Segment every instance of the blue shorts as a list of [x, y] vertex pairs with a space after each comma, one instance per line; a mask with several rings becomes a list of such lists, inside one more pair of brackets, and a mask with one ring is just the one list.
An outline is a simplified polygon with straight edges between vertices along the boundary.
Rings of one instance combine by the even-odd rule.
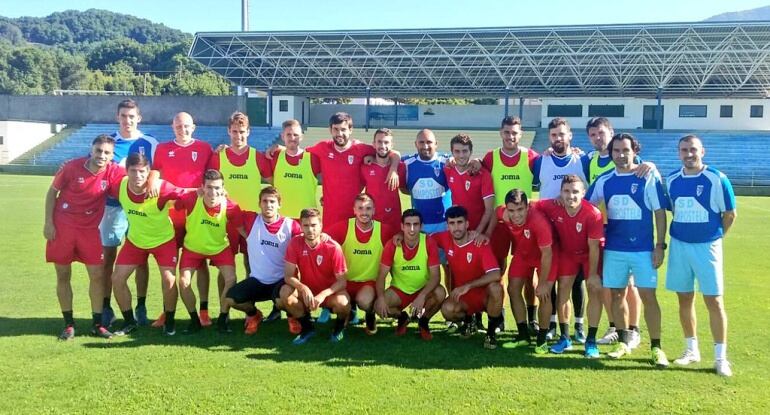
[[666, 278], [666, 288], [671, 291], [686, 293], [695, 292], [695, 281], [697, 281], [699, 290], [703, 295], [712, 296], [723, 296], [723, 261], [722, 238], [712, 242], [700, 243], [689, 243], [678, 240], [672, 237], [671, 239]]
[[115, 247], [120, 246], [125, 237], [128, 227], [128, 223], [126, 215], [121, 206], [106, 205], [103, 217], [99, 226], [102, 243], [103, 247]]
[[635, 285], [639, 288], [657, 288], [657, 271], [652, 264], [652, 251], [634, 252], [629, 252], [605, 250], [603, 260], [603, 278], [602, 282], [604, 287], [619, 289], [627, 287], [629, 281], [630, 275], [633, 275]]

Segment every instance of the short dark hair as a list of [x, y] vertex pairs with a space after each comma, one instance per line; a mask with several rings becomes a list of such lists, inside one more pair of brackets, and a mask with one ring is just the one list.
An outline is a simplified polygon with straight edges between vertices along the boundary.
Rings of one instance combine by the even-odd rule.
[[339, 124], [346, 123], [348, 124], [348, 127], [353, 128], [353, 122], [352, 118], [348, 113], [344, 112], [337, 112], [330, 117], [329, 122], [329, 127]]
[[115, 140], [112, 136], [105, 134], [100, 134], [93, 140], [91, 145], [106, 144], [110, 144], [114, 146], [115, 144]]
[[321, 215], [319, 210], [315, 208], [305, 208], [307, 209], [303, 209], [300, 213], [300, 219], [308, 219], [314, 217], [320, 217]]
[[376, 130], [373, 136], [375, 139], [378, 134], [382, 134], [386, 136], [393, 136], [392, 131], [391, 129], [385, 127], [381, 127]]
[[505, 116], [501, 122], [501, 126], [500, 127], [501, 129], [505, 127], [506, 126], [512, 126], [517, 125], [521, 126], [521, 119], [517, 116]]
[[140, 109], [138, 105], [134, 100], [130, 99], [125, 99], [118, 103], [117, 108], [117, 112], [119, 113], [121, 109], [125, 108], [130, 109], [136, 109], [137, 113], [141, 115]]
[[357, 194], [354, 200], [354, 204], [356, 202], [371, 202], [373, 206], [374, 204], [374, 200], [370, 194], [363, 192], [365, 193], [361, 193]]
[[682, 142], [689, 141], [693, 141], [691, 140], [696, 139], [699, 140], [702, 144], [702, 139], [696, 135], [694, 134], [689, 134], [684, 136], [679, 139], [678, 144], [681, 144]]
[[611, 156], [613, 150], [613, 146], [616, 141], [628, 140], [631, 142], [631, 146], [635, 154], [640, 154], [642, 148], [639, 142], [632, 134], [628, 133], [619, 133], [614, 135], [608, 145], [608, 150]]
[[301, 124], [298, 120], [294, 119], [290, 119], [285, 121], [282, 123], [282, 130], [287, 128], [290, 127], [300, 127], [301, 129]]
[[468, 146], [471, 151], [473, 150], [473, 145], [471, 137], [465, 133], [459, 133], [453, 137], [450, 141], [450, 152], [453, 147], [453, 145], [458, 144], [464, 145]]
[[413, 208], [409, 208], [402, 212], [401, 219], [401, 223], [403, 224], [404, 223], [406, 218], [411, 217], [418, 217], [420, 221], [421, 225], [423, 221], [423, 218], [421, 214], [418, 210]]
[[462, 217], [467, 220], [468, 216], [467, 210], [464, 206], [456, 205], [447, 209], [445, 213], [445, 220]]
[[570, 126], [568, 122], [565, 118], [561, 117], [556, 117], [551, 120], [548, 124], [548, 129], [550, 130], [562, 125], [566, 126], [566, 128], [570, 129]]
[[595, 117], [588, 120], [586, 127], [586, 132], [588, 132], [590, 128], [599, 128], [603, 126], [610, 130], [614, 130], [610, 122], [607, 118], [603, 117]]
[[229, 117], [228, 124], [228, 130], [234, 125], [242, 127], [250, 128], [250, 124], [248, 116], [242, 112], [236, 111]]
[[585, 182], [578, 176], [573, 174], [568, 174], [563, 177], [560, 188], [563, 188], [565, 184], [579, 183], [583, 184], [584, 189], [586, 186]]
[[145, 155], [140, 153], [131, 153], [126, 159], [126, 169], [134, 166], [138, 166], [142, 167], [149, 166], [149, 161]]
[[528, 199], [526, 194], [523, 190], [519, 189], [511, 189], [505, 196], [504, 201], [506, 205], [510, 203], [515, 205], [524, 204], [528, 204]]
[[275, 187], [271, 185], [268, 185], [261, 190], [259, 194], [259, 200], [261, 201], [262, 197], [267, 195], [270, 196], [275, 196], [280, 204], [281, 200], [281, 196], [279, 190]]
[[207, 181], [220, 180], [224, 180], [224, 178], [221, 172], [217, 170], [213, 169], [209, 169], [205, 171], [204, 176], [204, 182]]

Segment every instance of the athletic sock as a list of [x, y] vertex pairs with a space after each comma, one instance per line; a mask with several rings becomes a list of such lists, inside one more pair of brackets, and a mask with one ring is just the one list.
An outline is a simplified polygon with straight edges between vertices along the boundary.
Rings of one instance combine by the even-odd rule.
[[534, 321], [536, 320], [537, 310], [537, 306], [533, 305], [528, 305], [527, 308], [527, 321]]
[[726, 360], [726, 356], [727, 344], [725, 343], [715, 343], [715, 360]]
[[74, 321], [73, 315], [73, 311], [62, 311], [62, 315], [64, 319], [65, 323], [65, 325], [70, 326], [74, 326], [75, 322]]
[[93, 326], [101, 326], [102, 318], [102, 313], [92, 313], [92, 320]]
[[399, 315], [397, 321], [398, 322], [398, 326], [401, 326], [408, 322], [409, 318], [408, 314], [404, 311], [402, 311]]
[[423, 316], [424, 317], [420, 317], [418, 321], [418, 325], [419, 327], [424, 329], [429, 330], [429, 320], [427, 317]]
[[302, 333], [306, 333], [314, 330], [314, 326], [312, 322], [309, 314], [306, 314], [298, 319], [299, 322], [302, 328]]
[[250, 317], [256, 316], [258, 311], [256, 308], [252, 308], [252, 309], [246, 312], [246, 315]]
[[173, 327], [175, 322], [175, 311], [165, 311], [165, 321], [166, 327]]
[[135, 323], [135, 319], [134, 317], [133, 310], [128, 309], [130, 310], [121, 310], [121, 313], [123, 317], [125, 323], [128, 324]]
[[598, 327], [593, 327], [589, 326], [587, 337], [587, 342], [596, 342], [596, 338], [598, 330]]
[[576, 326], [578, 324], [583, 325], [584, 321], [584, 319], [585, 318], [576, 316], [575, 318], [575, 322]]
[[618, 329], [617, 332], [618, 332], [619, 342], [623, 343], [627, 345], [628, 345], [628, 330], [626, 329]]
[[652, 339], [652, 338], [650, 339], [651, 343], [651, 349], [657, 348], [661, 348], [661, 340], [659, 339]]
[[338, 317], [335, 321], [334, 329], [333, 334], [337, 335], [338, 334], [344, 330], [347, 320], [347, 318], [343, 319]]
[[499, 325], [502, 320], [502, 314], [494, 317], [492, 316], [488, 316], [487, 336], [494, 337], [496, 334], [496, 329]]
[[144, 306], [146, 306], [146, 297], [142, 296], [138, 296], [140, 297], [137, 297], [137, 307]]
[[227, 322], [229, 316], [228, 313], [222, 312], [221, 311], [218, 317], [218, 324], [221, 325], [225, 325]]
[[103, 308], [111, 308], [111, 297], [108, 296], [103, 298]]
[[545, 343], [546, 343], [546, 336], [549, 330], [545, 328], [540, 328], [537, 335], [537, 339], [536, 341], [537, 345], [541, 345]]
[[699, 346], [697, 337], [688, 337], [690, 338], [685, 338], [686, 346], [687, 349], [693, 351], [699, 351]]
[[569, 323], [559, 323], [559, 326], [562, 337], [569, 338]]
[[610, 321], [609, 323], [609, 327], [612, 328], [616, 328], [616, 326], [614, 322]]
[[638, 326], [630, 325], [628, 328], [628, 330], [630, 330], [634, 331], [638, 333], [639, 332], [639, 328]]
[[200, 304], [200, 309], [201, 311], [206, 310], [208, 310], [208, 301], [201, 301]]
[[197, 311], [191, 311], [190, 313], [189, 311], [190, 318], [192, 323], [200, 325], [200, 320]]
[[528, 324], [525, 322], [520, 322], [518, 323], [517, 324], [517, 332], [518, 330], [517, 338], [529, 338], [529, 333]]

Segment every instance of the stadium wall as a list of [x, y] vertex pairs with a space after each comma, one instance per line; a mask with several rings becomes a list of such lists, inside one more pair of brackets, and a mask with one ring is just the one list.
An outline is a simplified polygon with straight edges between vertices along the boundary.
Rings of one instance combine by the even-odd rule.
[[[418, 120], [414, 121], [398, 120], [398, 127], [411, 128], [454, 128], [497, 129], [504, 115], [504, 105], [418, 105]], [[310, 107], [310, 126], [327, 126], [330, 115], [340, 111], [348, 112], [353, 118], [356, 126], [362, 127], [366, 116], [366, 105], [316, 104]], [[524, 105], [523, 120], [524, 127], [537, 128], [541, 120], [541, 107], [537, 105]], [[379, 126], [392, 127], [394, 121], [372, 120], [371, 126]], [[509, 109], [509, 115], [518, 115], [520, 107], [511, 105]], [[370, 106], [370, 111], [376, 111], [377, 106]], [[425, 115], [430, 111], [434, 115]]]
[[51, 137], [61, 129], [64, 125], [39, 122], [0, 121], [0, 164], [7, 164], [12, 160], [20, 156], [37, 145]]
[[[664, 99], [660, 102], [663, 106], [663, 129], [674, 130], [734, 130], [765, 131], [770, 130], [770, 100], [762, 99], [734, 99], [724, 98], [708, 99], [686, 98]], [[645, 126], [644, 119], [645, 106], [656, 106], [658, 102], [654, 99], [628, 98], [542, 98], [541, 124], [545, 127], [554, 116], [563, 116], [568, 119], [573, 128], [583, 128], [590, 118], [589, 107], [594, 106], [620, 106], [624, 108], [622, 117], [608, 116], [614, 127], [625, 129], [655, 128], [654, 122]], [[574, 111], [576, 106], [580, 106], [580, 116], [561, 115]], [[752, 107], [761, 108], [761, 116], [752, 116]], [[730, 117], [722, 115], [722, 106], [729, 107]]]
[[228, 117], [235, 111], [246, 111], [246, 97], [238, 96], [93, 96], [18, 96], [0, 95], [0, 120], [35, 121], [63, 124], [76, 123], [82, 124], [93, 123], [115, 123], [116, 105], [123, 99], [132, 98], [138, 102], [142, 111], [143, 122], [149, 124], [170, 124], [175, 114], [181, 110], [192, 114], [198, 125], [219, 125], [226, 124]]

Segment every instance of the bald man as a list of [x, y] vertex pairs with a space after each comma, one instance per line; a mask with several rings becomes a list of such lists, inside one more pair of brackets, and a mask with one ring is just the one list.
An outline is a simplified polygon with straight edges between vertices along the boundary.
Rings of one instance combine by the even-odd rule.
[[[205, 141], [194, 139], [192, 135], [196, 127], [192, 116], [186, 112], [178, 112], [174, 118], [172, 124], [175, 140], [158, 144], [153, 163], [153, 170], [159, 171], [161, 178], [178, 187], [189, 188], [199, 188], [203, 183], [203, 176], [209, 159], [213, 153], [211, 145]], [[211, 321], [208, 315], [208, 305], [209, 277], [208, 268], [204, 266], [197, 272], [198, 277], [197, 281], [201, 305], [200, 321], [204, 325], [211, 325]], [[181, 248], [185, 233], [185, 222], [186, 216], [184, 211], [179, 211], [171, 207], [169, 213], [175, 228], [177, 244]], [[137, 308], [137, 321], [142, 324], [140, 310], [144, 311], [144, 322], [146, 322], [146, 310], [143, 297], [139, 297]], [[153, 327], [163, 327], [165, 314], [161, 313], [160, 317], [153, 323]]]

